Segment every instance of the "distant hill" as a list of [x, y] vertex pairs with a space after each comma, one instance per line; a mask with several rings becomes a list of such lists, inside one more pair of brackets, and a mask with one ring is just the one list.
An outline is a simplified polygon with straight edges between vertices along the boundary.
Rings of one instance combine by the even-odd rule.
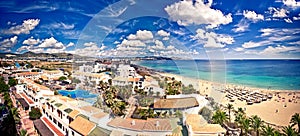
[[38, 57], [36, 58], [40, 57], [55, 58], [73, 58], [73, 54], [67, 53], [52, 53], [54, 54], [46, 53], [38, 53], [30, 52], [30, 51], [22, 54], [8, 53], [0, 53], [0, 57], [7, 57], [5, 56], [9, 54], [12, 55], [16, 55], [16, 57]]

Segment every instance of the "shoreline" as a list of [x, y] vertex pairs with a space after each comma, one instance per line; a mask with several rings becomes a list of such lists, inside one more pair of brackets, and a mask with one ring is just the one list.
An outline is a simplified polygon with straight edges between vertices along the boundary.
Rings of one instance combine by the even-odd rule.
[[[235, 110], [240, 107], [245, 109], [246, 115], [250, 117], [254, 115], [258, 115], [263, 120], [269, 124], [277, 125], [275, 127], [280, 127], [288, 125], [291, 117], [295, 113], [300, 113], [300, 91], [294, 90], [276, 90], [270, 89], [270, 90], [259, 88], [245, 87], [240, 85], [228, 84], [224, 84], [198, 79], [183, 76], [170, 73], [162, 72], [158, 72], [154, 72], [159, 75], [169, 77], [173, 77], [177, 80], [182, 81], [183, 84], [190, 83], [195, 87], [194, 83], [195, 84], [199, 84], [195, 86], [200, 88], [194, 88], [199, 91], [201, 96], [206, 96], [206, 95], [210, 97], [217, 98], [217, 101], [219, 104], [224, 106], [228, 104], [228, 103], [233, 104]], [[235, 100], [233, 103], [230, 99], [224, 96], [229, 93], [217, 91], [214, 90], [218, 90], [233, 89], [235, 88], [241, 89], [249, 91], [247, 92], [257, 92], [266, 95], [270, 94], [274, 97], [265, 101], [258, 103], [253, 103], [252, 105], [248, 105], [245, 101]], [[289, 100], [294, 100], [290, 102]]]
[[242, 84], [227, 82], [225, 78], [225, 82], [227, 83], [222, 83], [215, 81], [211, 81], [204, 79], [200, 79], [196, 77], [192, 77], [184, 75], [182, 75], [174, 73], [167, 72], [163, 70], [158, 70], [151, 67], [146, 66], [142, 66], [138, 61], [134, 61], [136, 62], [132, 64], [138, 67], [145, 68], [149, 71], [149, 70], [156, 73], [164, 73], [172, 75], [182, 76], [182, 77], [196, 80], [200, 80], [205, 82], [206, 81], [211, 82], [215, 84], [224, 84], [234, 86], [240, 86], [251, 89], [254, 90], [252, 89], [263, 90], [272, 90], [272, 92], [300, 92], [300, 88], [294, 89], [280, 89], [272, 88], [272, 86], [264, 88], [262, 87], [256, 87], [254, 84], [253, 86], [251, 85]]

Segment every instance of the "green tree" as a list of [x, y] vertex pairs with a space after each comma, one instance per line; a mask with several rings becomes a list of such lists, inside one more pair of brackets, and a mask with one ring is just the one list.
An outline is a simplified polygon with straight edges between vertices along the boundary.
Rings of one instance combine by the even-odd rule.
[[12, 109], [11, 107], [11, 113], [16, 123], [19, 123], [20, 121], [20, 116], [19, 112], [17, 108], [13, 107]]
[[217, 110], [212, 117], [213, 122], [218, 124], [223, 125], [224, 123], [228, 118], [227, 114], [223, 111], [219, 110]]
[[67, 77], [63, 76], [61, 76], [60, 78], [59, 76], [59, 81], [62, 81], [67, 80]]
[[11, 87], [17, 85], [17, 80], [13, 78], [9, 78], [8, 85]]
[[300, 136], [300, 118], [299, 113], [295, 113], [292, 117], [290, 121], [291, 125], [293, 126], [297, 125], [298, 129], [298, 133]]
[[284, 136], [297, 136], [297, 133], [294, 128], [290, 125], [283, 127], [282, 131]]
[[255, 116], [252, 116], [251, 121], [251, 125], [254, 130], [255, 132], [256, 130], [256, 136], [259, 136], [259, 132], [263, 124], [263, 122], [260, 117], [256, 116], [258, 115], [253, 115]]
[[28, 136], [27, 131], [28, 130], [22, 129], [20, 132], [20, 136]]
[[58, 95], [59, 94], [57, 90], [55, 90], [54, 93], [54, 95]]
[[275, 129], [269, 125], [265, 126], [265, 124], [262, 128], [262, 135], [265, 136], [273, 136], [275, 132]]
[[229, 118], [229, 122], [231, 122], [231, 111], [235, 109], [234, 108], [233, 105], [228, 103], [226, 106], [226, 108], [228, 111]]
[[199, 112], [199, 114], [203, 116], [204, 119], [208, 121], [211, 119], [213, 112], [212, 114], [212, 110], [211, 110], [207, 107], [206, 106], [202, 108]]
[[42, 113], [41, 113], [39, 108], [32, 108], [30, 112], [29, 113], [29, 118], [32, 120], [39, 119], [42, 115]]
[[26, 67], [29, 68], [33, 68], [33, 66], [30, 62], [26, 62]]
[[0, 80], [0, 92], [7, 92], [9, 90], [9, 86], [5, 83], [4, 79], [1, 75]]
[[243, 118], [241, 121], [241, 129], [243, 129], [245, 133], [245, 135], [249, 135], [248, 134], [250, 127], [250, 119], [246, 118]]

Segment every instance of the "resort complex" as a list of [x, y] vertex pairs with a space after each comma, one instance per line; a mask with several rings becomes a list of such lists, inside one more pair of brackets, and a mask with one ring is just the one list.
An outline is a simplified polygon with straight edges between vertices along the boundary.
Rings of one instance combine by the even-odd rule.
[[24, 1], [18, 0], [0, 0], [0, 136], [300, 136], [300, 6], [300, 0], [255, 0], [249, 1], [237, 0], [92, 0], [73, 0], [69, 1], [45, 0]]
[[[3, 90], [2, 97], [5, 98], [7, 94], [11, 100], [6, 100], [3, 104], [11, 101], [11, 108], [15, 109], [18, 113], [15, 118], [20, 118], [15, 127], [19, 134], [23, 131], [30, 135], [64, 135], [68, 136], [83, 135], [110, 135], [114, 136], [127, 135], [146, 135], [169, 136], [174, 135], [178, 136], [183, 135], [197, 136], [204, 135], [225, 135], [256, 134], [256, 131], [264, 132], [263, 124], [280, 130], [281, 126], [271, 120], [267, 117], [265, 121], [256, 116], [247, 117], [248, 110], [252, 108], [247, 106], [253, 106], [259, 103], [267, 103], [275, 100], [273, 97], [280, 97], [280, 93], [271, 93], [259, 92], [244, 88], [228, 85], [224, 90], [216, 90], [210, 89], [213, 83], [200, 81], [198, 85], [186, 84], [182, 81], [183, 77], [160, 72], [136, 65], [132, 65], [128, 61], [97, 60], [93, 65], [79, 65], [76, 71], [70, 72], [64, 69], [44, 69], [33, 66], [32, 68], [21, 67], [19, 68], [13, 67], [17, 62], [11, 63], [9, 68], [3, 67], [1, 70], [2, 77], [1, 82], [10, 84], [8, 90]], [[255, 118], [260, 121], [259, 128], [255, 129], [245, 128], [239, 124], [243, 125], [244, 121], [249, 120], [249, 128]], [[223, 102], [217, 103], [210, 95], [209, 91], [214, 91], [223, 97]], [[298, 93], [290, 94], [291, 98], [286, 101], [296, 105], [299, 98]], [[2, 122], [8, 116], [4, 109], [2, 112]], [[277, 109], [273, 113], [278, 112], [282, 112]], [[284, 106], [291, 106], [291, 104], [287, 104]], [[288, 98], [281, 98], [282, 101]], [[241, 107], [236, 109], [236, 105]], [[197, 88], [199, 85], [203, 87]]]

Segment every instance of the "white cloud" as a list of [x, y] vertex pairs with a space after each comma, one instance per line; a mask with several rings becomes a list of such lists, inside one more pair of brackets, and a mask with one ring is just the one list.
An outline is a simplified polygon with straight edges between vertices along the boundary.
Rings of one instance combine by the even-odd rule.
[[238, 52], [244, 51], [244, 48], [240, 47], [234, 48], [234, 50]]
[[49, 48], [62, 49], [64, 47], [63, 43], [57, 41], [54, 37], [50, 37], [50, 38], [43, 40], [42, 43], [37, 47], [42, 48]]
[[300, 3], [298, 0], [298, 2], [295, 0], [283, 0], [283, 2], [282, 0], [283, 4], [289, 7], [295, 8], [300, 7]]
[[143, 30], [139, 30], [135, 33], [137, 34], [130, 34], [127, 38], [130, 40], [148, 40], [153, 39], [153, 35], [151, 31]]
[[254, 48], [262, 46], [266, 46], [264, 45], [271, 43], [269, 41], [265, 41], [255, 42], [250, 41], [248, 42], [243, 43], [242, 47], [245, 48]]
[[205, 30], [201, 29], [197, 29], [196, 33], [198, 33], [192, 38], [198, 40], [198, 43], [203, 44], [204, 44], [204, 47], [209, 48], [222, 48], [226, 46], [226, 44], [232, 44], [234, 41], [233, 37], [231, 37], [227, 35], [221, 34], [217, 34], [213, 32], [206, 32]]
[[286, 15], [290, 12], [288, 10], [281, 8], [282, 9], [278, 8], [270, 7], [268, 8], [270, 13], [273, 14], [272, 17], [281, 18], [287, 17], [289, 15]]
[[150, 46], [149, 49], [158, 50], [166, 50], [166, 49], [162, 41], [156, 40], [154, 42], [155, 45], [154, 46]]
[[97, 46], [97, 44], [93, 42], [87, 42], [89, 43], [84, 43], [84, 46], [90, 47], [91, 46]]
[[206, 4], [202, 1], [201, 0], [191, 1], [184, 0], [184, 1], [177, 2], [173, 4], [166, 7], [165, 10], [170, 17], [171, 20], [176, 21], [177, 21], [178, 24], [186, 26], [189, 25], [193, 24], [197, 25], [204, 24], [208, 25], [207, 28], [214, 28], [219, 26], [220, 25], [224, 25], [228, 24], [232, 22], [232, 18], [230, 13], [226, 15], [223, 14], [221, 10], [213, 9], [211, 8], [212, 0], [211, 0]]
[[300, 17], [298, 17], [294, 16], [293, 19], [294, 21], [299, 20], [300, 20]]
[[159, 36], [168, 37], [170, 36], [170, 33], [163, 30], [159, 30], [157, 33]]
[[248, 30], [249, 24], [245, 19], [241, 19], [239, 23], [235, 25], [235, 27], [236, 28], [232, 29], [234, 32], [243, 32], [247, 30]]
[[256, 22], [260, 20], [264, 20], [264, 16], [260, 14], [255, 13], [255, 11], [251, 11], [245, 10], [247, 11], [243, 11], [243, 13], [244, 17], [254, 22]]
[[72, 29], [76, 26], [73, 24], [66, 24], [62, 22], [58, 23], [54, 23], [50, 25], [51, 28], [60, 29], [64, 29], [67, 30]]
[[229, 44], [233, 44], [233, 42], [235, 42], [234, 38], [230, 36], [226, 35], [220, 35], [217, 37], [217, 41], [221, 43]]
[[275, 30], [276, 29], [264, 28], [266, 29], [261, 29], [260, 32], [262, 32], [261, 36], [268, 36], [272, 34]]
[[22, 24], [23, 25], [21, 25], [14, 26], [10, 28], [9, 29], [4, 31], [4, 33], [11, 34], [17, 34], [15, 35], [24, 34], [29, 34], [31, 30], [32, 30], [39, 24], [40, 20], [38, 19], [27, 19], [29, 20], [24, 20]]
[[23, 44], [28, 45], [35, 45], [40, 43], [41, 42], [40, 39], [35, 39], [32, 37], [29, 38], [23, 41]]
[[121, 43], [116, 46], [119, 47], [144, 47], [147, 45], [145, 43], [139, 40], [128, 40], [124, 39]]
[[70, 47], [76, 45], [72, 42], [71, 42], [67, 45], [66, 46], [66, 47]]
[[163, 39], [165, 41], [171, 39], [168, 37], [163, 37], [162, 41]]
[[287, 23], [293, 23], [291, 19], [287, 18], [286, 18], [283, 20]]
[[90, 44], [92, 42], [87, 43], [89, 44], [92, 46], [87, 46], [84, 48], [76, 49], [74, 53], [82, 56], [91, 56], [95, 57], [95, 56], [99, 55], [99, 53], [103, 51], [103, 50], [107, 48], [105, 45], [101, 45], [99, 48], [97, 44]]
[[290, 51], [299, 51], [299, 48], [295, 46], [290, 46], [286, 47], [288, 46], [277, 45], [276, 47], [269, 46], [259, 53], [262, 54], [267, 55], [271, 54], [275, 54], [282, 53]]
[[17, 41], [18, 37], [16, 36], [13, 37], [5, 39], [2, 41], [0, 43], [1, 47], [0, 45], [0, 50], [6, 52], [10, 52], [12, 47], [17, 44]]
[[54, 37], [47, 38], [42, 40], [38, 39], [33, 39], [33, 37], [31, 37], [28, 39], [23, 41], [23, 44], [27, 46], [22, 46], [18, 48], [16, 52], [19, 53], [21, 53], [23, 51], [31, 51], [37, 53], [45, 52], [48, 53], [59, 53], [66, 52], [66, 48], [72, 46], [74, 46], [74, 43], [70, 42], [69, 44], [65, 45], [61, 42], [57, 41]]

